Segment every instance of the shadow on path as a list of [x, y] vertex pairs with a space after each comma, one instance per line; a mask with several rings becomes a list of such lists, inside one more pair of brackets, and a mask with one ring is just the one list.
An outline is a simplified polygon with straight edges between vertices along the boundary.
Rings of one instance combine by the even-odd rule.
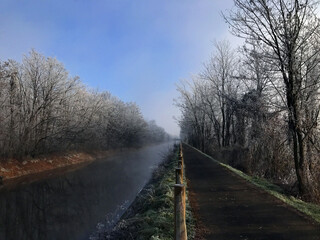
[[245, 180], [216, 163], [209, 158], [185, 144], [183, 144], [183, 153], [186, 169], [186, 176], [188, 180], [189, 191], [191, 192], [191, 204], [195, 212], [195, 216], [198, 221], [200, 227], [196, 239], [233, 240], [285, 240], [320, 240], [320, 225], [314, 222], [301, 213], [260, 189], [249, 183]]

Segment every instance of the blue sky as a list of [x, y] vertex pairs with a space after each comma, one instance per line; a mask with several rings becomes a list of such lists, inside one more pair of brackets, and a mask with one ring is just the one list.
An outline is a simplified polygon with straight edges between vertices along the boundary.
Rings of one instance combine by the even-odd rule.
[[203, 63], [210, 57], [214, 40], [222, 40], [228, 38], [231, 42], [237, 40], [231, 37], [228, 31], [227, 26], [221, 16], [221, 12], [232, 7], [232, 0], [146, 0], [142, 1], [124, 0], [63, 0], [59, 1], [39, 0], [0, 0], [0, 59], [5, 60], [9, 58], [20, 61], [23, 55], [29, 52], [31, 48], [47, 56], [55, 57], [64, 64], [67, 70], [73, 75], [78, 75], [86, 85], [95, 89], [106, 90], [125, 101], [132, 101], [137, 103], [141, 108], [143, 115], [149, 120], [153, 119], [171, 134], [179, 134], [179, 129], [173, 117], [179, 117], [179, 112], [173, 105], [173, 99], [178, 97], [175, 84], [181, 79], [187, 79], [201, 70]]

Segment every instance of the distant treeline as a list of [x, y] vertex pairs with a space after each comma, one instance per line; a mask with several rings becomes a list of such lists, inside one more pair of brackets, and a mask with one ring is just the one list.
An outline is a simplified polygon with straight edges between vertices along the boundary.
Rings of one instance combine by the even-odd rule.
[[147, 143], [160, 142], [169, 138], [168, 134], [153, 121], [147, 122], [143, 117], [138, 106], [134, 103], [126, 103], [106, 92], [101, 92], [90, 90], [76, 77], [71, 77], [62, 64], [54, 58], [46, 57], [32, 50], [29, 55], [25, 56], [21, 63], [11, 60], [0, 62], [0, 155], [2, 159], [9, 157], [21, 158], [45, 153], [58, 152], [69, 150], [103, 150], [112, 148], [137, 146]]
[[317, 14], [318, 1], [308, 0], [293, 1], [289, 0], [252, 1], [242, 0], [234, 0], [234, 7], [225, 18], [234, 34], [245, 39], [244, 45], [237, 50], [231, 48], [227, 41], [215, 43], [215, 50], [210, 60], [206, 63], [202, 72], [194, 77], [191, 81], [184, 81], [179, 84], [178, 89], [181, 97], [176, 101], [182, 112], [181, 125], [181, 137], [190, 143], [204, 151], [213, 153], [219, 150], [225, 160], [228, 155], [232, 164], [252, 174], [268, 178], [296, 189], [300, 196], [306, 199], [320, 202], [320, 21]]

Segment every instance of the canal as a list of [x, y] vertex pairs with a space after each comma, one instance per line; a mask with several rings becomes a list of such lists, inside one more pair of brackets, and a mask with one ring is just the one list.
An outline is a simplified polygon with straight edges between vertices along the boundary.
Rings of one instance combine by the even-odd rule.
[[18, 240], [29, 239], [36, 240], [40, 239], [57, 240], [77, 240], [88, 239], [96, 230], [99, 225], [116, 220], [122, 205], [126, 206], [133, 201], [135, 197], [141, 189], [150, 178], [153, 170], [164, 158], [165, 154], [174, 146], [172, 142], [136, 149], [123, 151], [105, 159], [95, 161], [92, 163], [79, 169], [54, 176], [31, 183], [26, 182], [10, 189], [5, 189], [0, 191], [0, 239], [13, 240]]

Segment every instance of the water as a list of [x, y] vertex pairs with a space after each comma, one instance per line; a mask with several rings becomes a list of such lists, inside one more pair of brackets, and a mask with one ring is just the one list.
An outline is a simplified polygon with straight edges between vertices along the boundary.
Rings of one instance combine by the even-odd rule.
[[90, 234], [95, 230], [98, 222], [104, 222], [106, 214], [110, 216], [123, 204], [128, 205], [135, 197], [144, 185], [150, 178], [153, 169], [162, 161], [164, 156], [173, 144], [173, 142], [122, 152], [103, 160], [96, 161], [91, 164], [80, 169], [37, 182], [24, 184], [9, 190], [3, 190], [0, 194], [0, 239], [15, 240], [31, 239], [34, 240], [42, 239], [63, 240], [77, 240], [88, 239]]

